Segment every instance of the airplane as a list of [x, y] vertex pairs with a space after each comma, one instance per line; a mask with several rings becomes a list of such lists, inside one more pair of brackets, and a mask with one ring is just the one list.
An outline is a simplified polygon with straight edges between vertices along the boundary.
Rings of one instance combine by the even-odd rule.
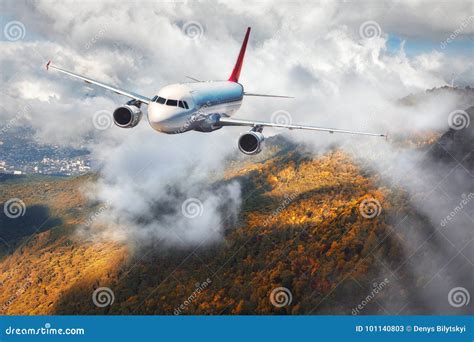
[[136, 126], [142, 118], [141, 104], [148, 105], [148, 121], [152, 128], [161, 133], [174, 134], [183, 133], [188, 131], [211, 132], [226, 126], [246, 126], [251, 127], [250, 131], [242, 134], [238, 140], [238, 147], [241, 152], [247, 155], [253, 155], [261, 152], [265, 137], [262, 132], [264, 127], [271, 127], [320, 131], [324, 132], [386, 137], [386, 134], [380, 134], [303, 125], [287, 124], [238, 119], [232, 118], [241, 106], [244, 96], [251, 96], [273, 98], [292, 98], [288, 96], [249, 93], [244, 91], [244, 86], [238, 82], [251, 29], [248, 27], [238, 56], [234, 67], [228, 80], [212, 81], [200, 81], [190, 77], [195, 82], [180, 83], [168, 85], [160, 89], [156, 95], [151, 98], [112, 86], [66, 70], [47, 62], [46, 69], [54, 69], [60, 72], [125, 96], [132, 99], [125, 104], [117, 108], [113, 113], [113, 121], [120, 128], [131, 128]]

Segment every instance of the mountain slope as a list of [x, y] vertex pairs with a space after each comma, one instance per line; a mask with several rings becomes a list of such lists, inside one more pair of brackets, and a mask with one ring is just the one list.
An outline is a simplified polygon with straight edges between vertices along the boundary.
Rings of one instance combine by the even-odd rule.
[[[101, 207], [101, 203], [89, 203], [82, 195], [82, 189], [95, 180], [93, 175], [74, 178], [31, 178], [3, 181], [0, 195], [2, 202], [14, 197], [21, 198], [27, 205], [26, 213], [36, 206], [43, 206], [43, 215], [34, 215], [22, 221], [1, 216], [4, 239], [3, 256], [0, 262], [0, 314], [353, 314], [358, 305], [365, 304], [356, 314], [399, 314], [468, 313], [470, 306], [456, 309], [445, 303], [433, 307], [432, 298], [446, 298], [446, 287], [438, 287], [437, 277], [445, 276], [473, 290], [468, 275], [472, 273], [472, 265], [444, 243], [438, 227], [402, 186], [388, 183], [376, 171], [361, 165], [342, 150], [335, 148], [320, 156], [306, 153], [281, 137], [270, 139], [270, 147], [258, 159], [232, 162], [221, 182], [239, 181], [242, 187], [243, 199], [242, 210], [237, 222], [227, 220], [224, 240], [211, 246], [195, 246], [186, 249], [153, 247], [135, 249], [133, 243], [127, 244], [89, 240], [75, 233], [78, 225], [83, 224]], [[102, 308], [94, 305], [92, 298], [94, 290], [100, 287], [109, 287], [114, 293], [114, 304]], [[450, 145], [455, 150], [467, 140], [455, 138], [445, 134], [431, 146], [433, 151], [428, 157], [444, 162], [436, 151], [438, 144]], [[282, 307], [272, 304], [271, 292], [278, 287], [286, 287], [291, 293], [291, 303]], [[432, 257], [431, 249], [445, 261], [440, 262]], [[423, 243], [412, 244], [421, 235]], [[423, 272], [417, 272], [417, 264], [423, 265]], [[472, 235], [465, 240], [472, 245]], [[371, 297], [375, 288], [382, 289]], [[449, 258], [449, 267], [442, 267]], [[52, 223], [43, 225], [45, 219]]]

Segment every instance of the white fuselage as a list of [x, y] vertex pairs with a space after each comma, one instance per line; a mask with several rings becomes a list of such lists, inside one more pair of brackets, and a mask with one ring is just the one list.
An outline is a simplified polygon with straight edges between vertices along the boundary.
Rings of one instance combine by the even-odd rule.
[[238, 83], [229, 81], [211, 81], [207, 82], [183, 83], [169, 85], [161, 89], [158, 93], [148, 105], [148, 119], [152, 128], [160, 132], [171, 134], [180, 133], [191, 130], [206, 131], [211, 131], [220, 128], [212, 125], [212, 114], [228, 117], [232, 116], [241, 106], [244, 90], [242, 85]]

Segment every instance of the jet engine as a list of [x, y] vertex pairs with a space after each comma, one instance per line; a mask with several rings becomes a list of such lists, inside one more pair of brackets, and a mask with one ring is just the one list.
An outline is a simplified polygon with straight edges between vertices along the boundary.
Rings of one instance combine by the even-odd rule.
[[264, 139], [262, 132], [254, 131], [253, 130], [241, 135], [238, 141], [238, 146], [240, 151], [245, 154], [250, 155], [254, 155], [259, 153], [262, 150]]
[[118, 126], [122, 128], [131, 128], [136, 126], [140, 121], [142, 117], [142, 112], [138, 105], [132, 104], [127, 104], [117, 108], [113, 113], [113, 117], [114, 123]]

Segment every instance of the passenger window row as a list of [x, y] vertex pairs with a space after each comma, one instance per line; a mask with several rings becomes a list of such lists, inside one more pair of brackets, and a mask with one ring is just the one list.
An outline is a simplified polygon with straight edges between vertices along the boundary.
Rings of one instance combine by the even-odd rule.
[[169, 106], [178, 106], [185, 109], [189, 109], [188, 105], [186, 101], [176, 100], [171, 99], [167, 99], [157, 96], [155, 96], [152, 98], [152, 102], [156, 102], [161, 104], [165, 104]]

